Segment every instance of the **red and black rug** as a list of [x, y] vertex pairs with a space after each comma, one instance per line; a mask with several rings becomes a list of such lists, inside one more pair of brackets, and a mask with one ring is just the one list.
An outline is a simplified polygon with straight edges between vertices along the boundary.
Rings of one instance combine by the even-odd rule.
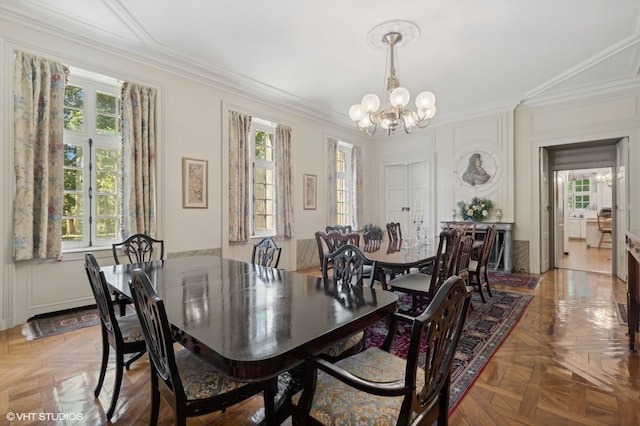
[[[533, 295], [502, 290], [492, 289], [493, 297], [487, 297], [487, 303], [482, 303], [477, 292], [473, 297], [473, 303], [474, 309], [469, 313], [454, 361], [450, 391], [450, 408], [452, 412], [482, 371], [491, 357], [505, 340], [519, 320], [532, 299]], [[366, 330], [366, 347], [381, 345], [387, 333], [388, 325], [385, 319]], [[394, 354], [402, 357], [406, 356], [410, 338], [410, 328], [406, 327], [397, 333], [391, 349]], [[408, 310], [411, 306], [411, 296], [399, 293], [400, 310]], [[425, 359], [421, 359], [422, 367]]]
[[488, 271], [490, 285], [496, 284], [510, 287], [531, 289], [535, 289], [541, 280], [541, 276], [533, 274], [517, 274], [492, 271]]

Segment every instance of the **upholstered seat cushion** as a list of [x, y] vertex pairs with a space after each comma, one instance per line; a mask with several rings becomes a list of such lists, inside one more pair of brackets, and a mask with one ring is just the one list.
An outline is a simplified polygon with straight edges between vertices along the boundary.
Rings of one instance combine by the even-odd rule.
[[[382, 397], [359, 391], [323, 372], [318, 369], [318, 377], [310, 415], [324, 425], [395, 425], [401, 406], [403, 397]], [[406, 360], [377, 348], [373, 347], [360, 353], [336, 362], [337, 366], [367, 380], [382, 382], [398, 380], [404, 381], [406, 372]], [[423, 369], [418, 368], [416, 384], [418, 390], [424, 386], [425, 373]], [[302, 392], [298, 392], [292, 399], [293, 404], [297, 405]]]
[[230, 391], [245, 385], [247, 383], [236, 381], [221, 374], [208, 363], [188, 350], [181, 348], [175, 352], [176, 363], [185, 393], [188, 400], [193, 400], [206, 398]]
[[347, 338], [343, 339], [325, 351], [324, 353], [329, 356], [333, 358], [337, 357], [344, 352], [351, 349], [362, 342], [364, 338], [364, 331], [361, 331]]
[[476, 270], [478, 266], [478, 260], [475, 260], [471, 259], [469, 263], [468, 270], [471, 271], [476, 271]]
[[405, 274], [398, 277], [391, 281], [389, 285], [393, 288], [404, 289], [410, 292], [427, 292], [430, 286], [431, 280], [431, 275], [420, 273], [412, 273], [410, 274]]
[[138, 315], [135, 313], [118, 318], [118, 324], [120, 328], [122, 335], [124, 343], [131, 343], [144, 341], [144, 335], [139, 320]]

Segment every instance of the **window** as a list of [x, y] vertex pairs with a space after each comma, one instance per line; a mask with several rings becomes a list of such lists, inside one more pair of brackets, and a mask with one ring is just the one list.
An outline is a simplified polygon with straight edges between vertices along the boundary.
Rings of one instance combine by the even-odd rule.
[[583, 178], [585, 179], [576, 179], [568, 181], [568, 206], [570, 211], [589, 208], [590, 202], [591, 184], [590, 179]]
[[73, 69], [71, 73], [70, 80], [65, 89], [64, 129], [64, 195], [62, 229], [63, 250], [88, 247], [107, 246], [120, 239], [121, 219], [121, 208], [122, 150], [120, 136], [120, 84], [115, 80]]
[[276, 219], [275, 214], [276, 210], [275, 165], [275, 131], [276, 125], [253, 117], [250, 131], [252, 171], [252, 190], [253, 194], [252, 213], [252, 236], [271, 236], [276, 234]]
[[337, 216], [336, 221], [338, 225], [354, 225], [353, 221], [354, 189], [353, 176], [351, 168], [351, 163], [352, 145], [341, 142], [338, 142], [336, 153], [336, 200], [337, 204], [336, 208]]

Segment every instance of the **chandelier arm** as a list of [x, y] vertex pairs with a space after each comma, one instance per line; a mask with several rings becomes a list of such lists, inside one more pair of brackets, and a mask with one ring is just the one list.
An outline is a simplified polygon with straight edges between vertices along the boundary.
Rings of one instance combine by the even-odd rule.
[[430, 119], [424, 119], [419, 122], [416, 122], [416, 127], [422, 129], [426, 128], [429, 124], [430, 123]]

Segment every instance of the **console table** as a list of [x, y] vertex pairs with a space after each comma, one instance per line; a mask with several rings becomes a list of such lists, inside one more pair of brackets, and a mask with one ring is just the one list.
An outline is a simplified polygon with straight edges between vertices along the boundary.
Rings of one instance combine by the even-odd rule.
[[[501, 270], [509, 273], [513, 272], [514, 267], [513, 263], [514, 259], [514, 246], [513, 233], [514, 223], [510, 222], [476, 222], [476, 237], [486, 232], [489, 226], [495, 225], [497, 232], [496, 241], [494, 247], [494, 252], [490, 261], [493, 265], [494, 270]], [[452, 221], [441, 221], [441, 228], [445, 230]]]
[[625, 238], [627, 251], [627, 266], [628, 270], [627, 283], [628, 288], [627, 295], [628, 319], [627, 317], [630, 350], [635, 352], [635, 339], [638, 328], [640, 300], [640, 269], [639, 265], [640, 261], [640, 230], [631, 230], [626, 232]]

